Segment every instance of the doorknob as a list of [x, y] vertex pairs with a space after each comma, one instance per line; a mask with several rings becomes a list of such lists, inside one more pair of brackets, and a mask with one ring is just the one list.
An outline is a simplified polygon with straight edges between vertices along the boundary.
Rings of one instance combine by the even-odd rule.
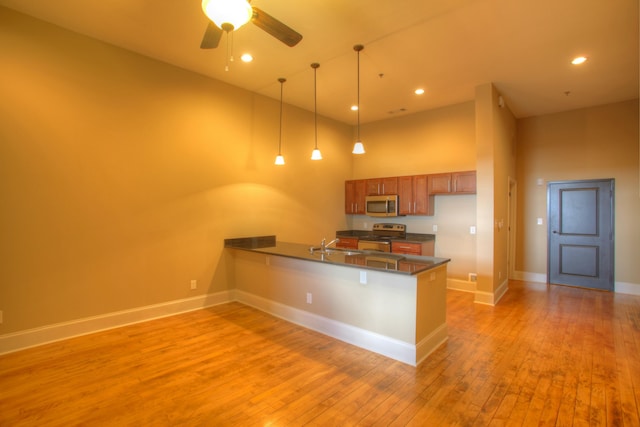
[[553, 234], [557, 234], [559, 233], [555, 230], [553, 230], [552, 232]]

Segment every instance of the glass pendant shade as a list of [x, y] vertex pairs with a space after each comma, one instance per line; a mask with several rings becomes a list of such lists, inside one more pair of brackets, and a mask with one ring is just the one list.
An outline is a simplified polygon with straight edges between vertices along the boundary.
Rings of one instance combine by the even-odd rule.
[[[253, 15], [253, 11], [249, 3], [245, 0], [202, 0], [202, 8], [206, 16], [216, 24], [220, 28], [226, 31], [237, 29], [249, 21]], [[231, 27], [229, 30], [229, 24]]]
[[315, 148], [312, 152], [311, 159], [314, 160], [322, 160], [322, 156], [320, 150], [317, 148]]
[[285, 164], [284, 157], [280, 154], [276, 157], [275, 161], [275, 165], [283, 165]]
[[365, 150], [362, 142], [361, 141], [357, 141], [354, 145], [352, 153], [355, 154], [364, 154], [365, 152]]

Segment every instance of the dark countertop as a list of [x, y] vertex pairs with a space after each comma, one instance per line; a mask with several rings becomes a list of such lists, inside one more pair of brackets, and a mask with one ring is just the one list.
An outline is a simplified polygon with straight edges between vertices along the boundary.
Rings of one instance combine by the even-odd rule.
[[[406, 233], [406, 238], [402, 239], [394, 238], [393, 241], [397, 241], [411, 243], [423, 243], [429, 241], [435, 240], [435, 234]], [[365, 238], [371, 235], [373, 231], [367, 230], [343, 230], [339, 231], [336, 231], [336, 237], [344, 237]]]
[[320, 249], [310, 252], [311, 245], [276, 241], [275, 236], [255, 237], [231, 239], [225, 239], [225, 247], [272, 255], [280, 256], [321, 263], [400, 274], [407, 275], [415, 275], [432, 269], [448, 263], [451, 259], [423, 256], [411, 256], [373, 251], [363, 251], [331, 249], [325, 253], [321, 253]]

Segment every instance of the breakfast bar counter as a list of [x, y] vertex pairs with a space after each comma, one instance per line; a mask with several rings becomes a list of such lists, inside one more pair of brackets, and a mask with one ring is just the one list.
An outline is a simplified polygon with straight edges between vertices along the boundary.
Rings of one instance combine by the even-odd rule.
[[448, 259], [393, 254], [335, 250], [308, 245], [275, 241], [275, 236], [225, 239], [226, 259], [232, 292], [236, 300], [292, 322], [377, 353], [416, 366], [447, 339], [446, 312], [446, 270]]
[[399, 274], [415, 275], [448, 263], [451, 259], [422, 256], [412, 256], [373, 251], [345, 250], [330, 248], [323, 250], [318, 246], [276, 241], [275, 236], [264, 236], [255, 238], [225, 239], [225, 247], [238, 249], [316, 262], [370, 270], [376, 270]]

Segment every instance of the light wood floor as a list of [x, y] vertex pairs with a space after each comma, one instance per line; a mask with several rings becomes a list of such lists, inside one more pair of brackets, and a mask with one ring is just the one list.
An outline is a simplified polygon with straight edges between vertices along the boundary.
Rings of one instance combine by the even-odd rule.
[[286, 322], [237, 303], [229, 304], [34, 348], [0, 357], [0, 426], [97, 426], [174, 426], [181, 425], [232, 426], [365, 425], [468, 426], [543, 425], [640, 426], [640, 297], [563, 287], [511, 282], [509, 291], [496, 308], [474, 304], [472, 294], [448, 291], [449, 340], [416, 369]]

